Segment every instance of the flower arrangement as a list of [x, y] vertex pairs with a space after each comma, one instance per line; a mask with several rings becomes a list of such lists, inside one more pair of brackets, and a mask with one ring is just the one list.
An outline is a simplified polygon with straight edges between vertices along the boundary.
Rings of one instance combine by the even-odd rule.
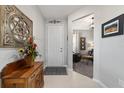
[[36, 56], [41, 55], [36, 51], [37, 43], [36, 45], [33, 41], [33, 38], [31, 37], [29, 37], [27, 41], [26, 43], [25, 41], [25, 47], [23, 48], [21, 48], [17, 51], [19, 51], [19, 55], [22, 57], [28, 56], [32, 56], [31, 57], [33, 60], [34, 61], [36, 57]]

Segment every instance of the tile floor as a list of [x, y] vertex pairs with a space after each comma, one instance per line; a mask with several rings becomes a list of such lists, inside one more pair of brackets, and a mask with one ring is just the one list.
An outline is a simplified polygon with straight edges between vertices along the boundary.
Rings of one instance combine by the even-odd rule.
[[44, 83], [44, 88], [102, 88], [100, 85], [91, 79], [78, 73], [74, 71], [68, 70], [68, 75], [45, 75], [44, 78], [45, 83], [44, 81], [45, 85]]
[[101, 86], [97, 83], [91, 79], [74, 71], [68, 70], [68, 75], [45, 75], [44, 78], [45, 83], [44, 87], [47, 88], [101, 88]]

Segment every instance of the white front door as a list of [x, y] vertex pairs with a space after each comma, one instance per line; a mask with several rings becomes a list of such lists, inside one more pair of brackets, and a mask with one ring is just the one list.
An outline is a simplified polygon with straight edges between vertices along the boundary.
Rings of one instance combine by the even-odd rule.
[[63, 60], [64, 62], [64, 25], [47, 25], [48, 37], [48, 46], [47, 44], [48, 48], [48, 51], [47, 49], [48, 55], [48, 61], [47, 65], [50, 66], [63, 66], [64, 64]]

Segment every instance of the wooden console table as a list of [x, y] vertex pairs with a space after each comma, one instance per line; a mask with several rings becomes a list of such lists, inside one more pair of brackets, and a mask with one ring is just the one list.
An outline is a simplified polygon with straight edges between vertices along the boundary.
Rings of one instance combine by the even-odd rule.
[[43, 87], [44, 83], [43, 70], [43, 62], [35, 62], [34, 66], [29, 68], [24, 67], [23, 60], [19, 60], [19, 61], [11, 63], [6, 65], [2, 71], [1, 75], [2, 74], [1, 78], [2, 80], [2, 87], [5, 88], [38, 88]]

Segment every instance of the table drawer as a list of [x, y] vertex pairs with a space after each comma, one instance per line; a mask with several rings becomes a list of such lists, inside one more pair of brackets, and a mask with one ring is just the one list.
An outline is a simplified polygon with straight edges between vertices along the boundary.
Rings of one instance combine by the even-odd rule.
[[10, 88], [22, 88], [26, 87], [26, 84], [25, 79], [5, 79], [1, 82], [3, 82], [3, 86], [1, 87]]
[[36, 78], [36, 77], [40, 72], [41, 74], [42, 69], [40, 66], [30, 77], [29, 80], [30, 81]]

